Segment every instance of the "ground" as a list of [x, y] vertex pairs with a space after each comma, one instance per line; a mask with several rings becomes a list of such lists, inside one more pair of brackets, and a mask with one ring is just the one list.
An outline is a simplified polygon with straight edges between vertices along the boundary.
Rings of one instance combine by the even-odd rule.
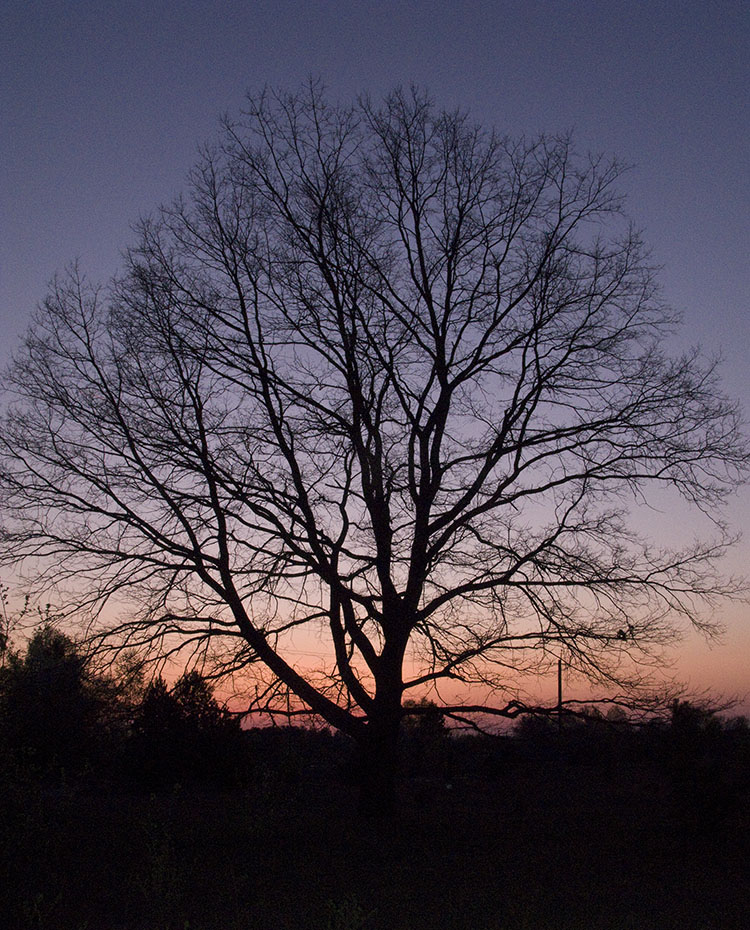
[[483, 759], [474, 772], [464, 770], [404, 779], [400, 817], [388, 822], [367, 821], [356, 815], [356, 791], [348, 778], [289, 764], [261, 769], [254, 784], [216, 790], [178, 785], [155, 793], [82, 782], [53, 785], [10, 780], [3, 788], [3, 927], [108, 930], [456, 930], [745, 930], [750, 924], [750, 881], [746, 856], [750, 824], [746, 769], [725, 773], [719, 789], [713, 772], [699, 769], [665, 773], [550, 757], [539, 759]]

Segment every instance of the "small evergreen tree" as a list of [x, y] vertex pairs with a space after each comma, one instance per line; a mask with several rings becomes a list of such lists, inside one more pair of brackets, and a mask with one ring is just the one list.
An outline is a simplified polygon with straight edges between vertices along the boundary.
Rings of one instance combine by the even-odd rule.
[[46, 774], [62, 771], [79, 771], [98, 760], [106, 731], [102, 723], [107, 714], [108, 706], [115, 698], [109, 683], [91, 672], [86, 658], [73, 639], [47, 623], [34, 633], [23, 654], [9, 649], [4, 666], [0, 671], [0, 741], [10, 762]]

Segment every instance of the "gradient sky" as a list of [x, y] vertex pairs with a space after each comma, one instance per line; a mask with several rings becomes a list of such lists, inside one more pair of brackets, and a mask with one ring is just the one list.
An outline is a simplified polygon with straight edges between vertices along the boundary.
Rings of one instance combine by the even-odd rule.
[[[130, 224], [179, 191], [200, 143], [212, 138], [219, 115], [239, 109], [245, 92], [269, 84], [294, 89], [310, 75], [323, 78], [332, 96], [346, 101], [365, 91], [377, 97], [398, 84], [416, 83], [428, 89], [440, 104], [468, 108], [477, 120], [514, 135], [573, 130], [580, 148], [613, 153], [634, 166], [626, 180], [630, 214], [643, 230], [662, 272], [665, 299], [684, 313], [683, 345], [698, 342], [724, 358], [725, 387], [750, 411], [747, 353], [750, 345], [748, 113], [750, 10], [745, 0], [514, 0], [406, 0], [379, 2], [356, 0], [5, 0], [0, 20], [0, 363], [4, 363], [55, 272], [77, 257], [92, 278], [104, 280], [117, 269], [122, 248], [132, 239]], [[690, 636], [679, 655], [678, 672], [694, 686], [744, 696], [743, 710], [750, 709], [750, 607], [735, 604], [721, 614], [729, 629], [723, 644], [710, 649]], [[730, 515], [739, 530], [750, 523], [750, 490], [739, 494]], [[750, 561], [750, 543], [746, 539], [733, 554], [729, 568], [742, 573]]]

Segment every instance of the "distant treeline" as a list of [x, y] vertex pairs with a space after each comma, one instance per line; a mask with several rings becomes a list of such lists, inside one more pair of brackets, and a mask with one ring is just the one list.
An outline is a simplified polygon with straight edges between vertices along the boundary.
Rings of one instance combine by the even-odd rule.
[[[196, 671], [185, 672], [170, 688], [161, 677], [146, 682], [142, 667], [127, 657], [107, 673], [96, 672], [73, 640], [52, 626], [44, 626], [35, 633], [23, 652], [6, 650], [0, 670], [0, 770], [4, 775], [47, 779], [86, 779], [152, 790], [186, 784], [220, 787], [259, 784], [271, 778], [276, 785], [307, 780], [356, 784], [359, 764], [349, 740], [329, 730], [289, 726], [243, 729], [240, 718], [218, 703], [210, 683]], [[750, 764], [750, 727], [744, 716], [727, 719], [688, 701], [676, 701], [665, 716], [644, 723], [617, 712], [604, 716], [593, 706], [571, 717], [526, 716], [504, 735], [469, 734], [449, 729], [438, 707], [421, 700], [416, 714], [406, 717], [402, 728], [401, 769], [404, 779], [425, 788], [454, 789], [473, 780], [501, 778], [520, 764], [548, 772], [556, 767], [594, 766], [613, 775], [630, 770], [659, 770], [680, 777], [689, 771], [707, 783], [725, 781], [729, 771], [747, 771]]]

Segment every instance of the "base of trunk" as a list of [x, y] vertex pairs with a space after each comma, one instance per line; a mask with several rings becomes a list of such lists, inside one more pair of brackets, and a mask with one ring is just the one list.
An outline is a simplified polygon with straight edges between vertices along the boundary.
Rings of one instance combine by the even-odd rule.
[[388, 818], [395, 814], [398, 806], [397, 785], [397, 743], [398, 733], [397, 728], [395, 732], [368, 740], [360, 746], [359, 777], [359, 799], [358, 810], [363, 816], [375, 818]]

